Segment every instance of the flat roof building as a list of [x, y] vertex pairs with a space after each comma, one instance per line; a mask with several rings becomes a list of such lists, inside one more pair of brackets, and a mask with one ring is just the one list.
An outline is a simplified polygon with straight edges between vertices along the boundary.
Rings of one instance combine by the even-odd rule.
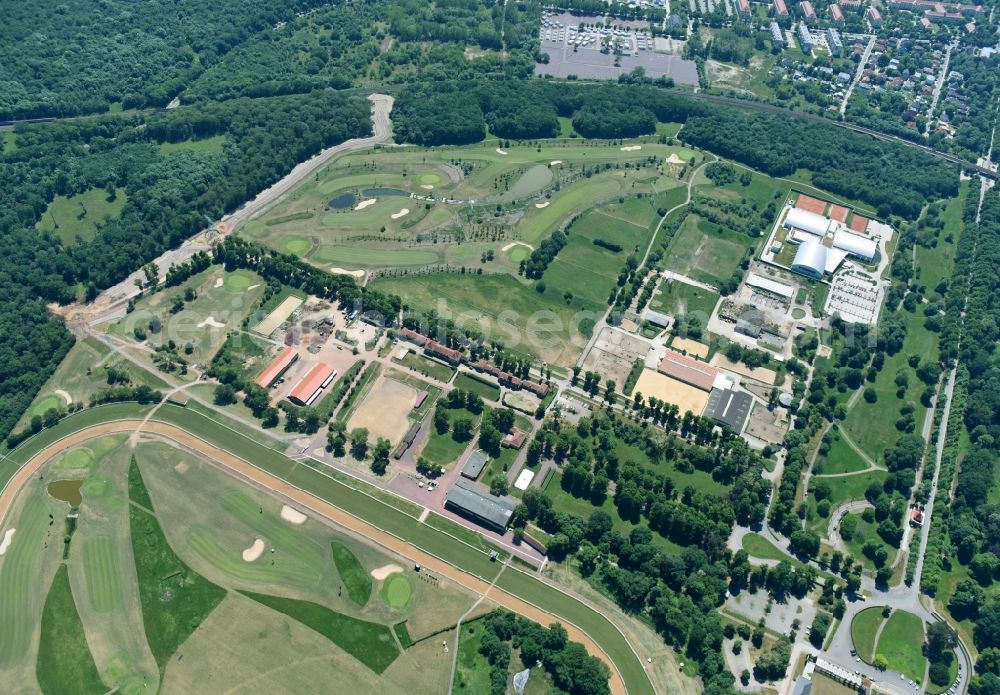
[[795, 290], [792, 286], [772, 280], [764, 276], [754, 273], [749, 273], [746, 279], [746, 285], [790, 300], [794, 295]]
[[772, 21], [769, 26], [769, 28], [772, 44], [776, 47], [783, 48], [785, 45], [785, 40], [780, 27], [776, 22]]
[[311, 367], [290, 392], [289, 399], [298, 405], [309, 406], [318, 400], [324, 390], [333, 380], [338, 372], [328, 365], [321, 363], [316, 363]]
[[655, 311], [651, 309], [647, 309], [643, 314], [643, 319], [652, 324], [661, 328], [667, 328], [670, 324], [670, 318], [665, 314]]
[[716, 389], [711, 390], [705, 411], [704, 416], [712, 419], [738, 434], [742, 433], [754, 401], [749, 393], [730, 389]]
[[472, 452], [462, 469], [461, 475], [470, 480], [476, 480], [480, 475], [490, 460], [489, 456], [484, 452], [477, 449]]
[[267, 388], [271, 386], [298, 358], [297, 352], [291, 347], [287, 347], [255, 378], [255, 383], [262, 387]]
[[510, 497], [497, 497], [487, 492], [478, 490], [469, 483], [459, 480], [451, 487], [446, 496], [445, 507], [457, 513], [498, 532], [503, 533], [508, 525], [516, 504]]
[[831, 53], [834, 57], [842, 55], [843, 50], [843, 44], [838, 30], [830, 26], [826, 32], [827, 43]]
[[661, 373], [702, 390], [709, 391], [716, 386], [719, 379], [726, 380], [721, 370], [705, 363], [671, 350], [667, 350], [659, 365], [658, 369]]
[[797, 29], [797, 34], [801, 50], [805, 53], [809, 53], [811, 50], [813, 45], [812, 41], [812, 37], [805, 22], [799, 22]]

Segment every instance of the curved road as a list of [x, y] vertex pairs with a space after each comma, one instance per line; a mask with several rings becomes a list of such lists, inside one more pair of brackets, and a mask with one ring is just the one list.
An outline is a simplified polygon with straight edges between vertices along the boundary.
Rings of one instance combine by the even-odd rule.
[[4, 521], [24, 484], [33, 477], [41, 466], [58, 454], [96, 437], [110, 434], [127, 433], [134, 435], [140, 431], [162, 438], [199, 454], [223, 468], [230, 474], [243, 479], [304, 509], [364, 537], [415, 564], [419, 564], [431, 572], [446, 577], [479, 596], [488, 597], [497, 604], [544, 625], [558, 622], [564, 625], [570, 639], [584, 645], [588, 652], [604, 661], [611, 670], [610, 688], [613, 695], [628, 695], [618, 667], [591, 637], [561, 616], [546, 611], [530, 603], [421, 550], [413, 545], [362, 520], [329, 503], [261, 470], [245, 460], [173, 425], [150, 419], [144, 420], [132, 419], [113, 421], [84, 428], [63, 437], [30, 458], [14, 475], [0, 493], [0, 525]]

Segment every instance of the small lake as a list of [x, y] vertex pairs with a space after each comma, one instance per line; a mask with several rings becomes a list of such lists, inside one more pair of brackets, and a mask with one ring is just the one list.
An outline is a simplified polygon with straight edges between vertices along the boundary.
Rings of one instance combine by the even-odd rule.
[[73, 507], [79, 507], [82, 502], [82, 495], [81, 490], [84, 480], [58, 480], [50, 483], [47, 488], [48, 494], [54, 498], [68, 503]]
[[353, 193], [343, 193], [331, 199], [328, 203], [328, 207], [332, 209], [346, 209], [351, 208], [355, 205], [356, 197]]
[[363, 197], [393, 196], [409, 197], [412, 195], [409, 192], [398, 189], [378, 187], [376, 188], [369, 188], [362, 191]]

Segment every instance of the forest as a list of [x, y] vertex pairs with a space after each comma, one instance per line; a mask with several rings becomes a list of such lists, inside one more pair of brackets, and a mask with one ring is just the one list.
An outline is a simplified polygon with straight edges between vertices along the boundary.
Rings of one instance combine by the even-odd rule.
[[[324, 147], [371, 133], [370, 104], [365, 98], [326, 90], [298, 96], [256, 100], [242, 99], [162, 112], [149, 116], [109, 116], [90, 120], [18, 127], [15, 149], [0, 156], [0, 353], [6, 357], [0, 370], [0, 437], [5, 437], [72, 343], [72, 337], [43, 305], [49, 301], [67, 303], [81, 295], [91, 297], [205, 227], [205, 220], [219, 219]], [[122, 187], [128, 197], [120, 216], [103, 224], [94, 239], [65, 243], [55, 235], [34, 229], [53, 197], [109, 188]], [[225, 135], [222, 155], [188, 149], [162, 153], [158, 144], [212, 136]]]

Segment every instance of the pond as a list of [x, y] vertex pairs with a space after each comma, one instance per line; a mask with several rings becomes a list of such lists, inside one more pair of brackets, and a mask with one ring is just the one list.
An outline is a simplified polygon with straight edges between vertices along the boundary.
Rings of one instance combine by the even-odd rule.
[[47, 488], [48, 494], [54, 498], [68, 503], [73, 507], [79, 507], [82, 501], [82, 495], [81, 490], [84, 480], [58, 480], [50, 483]]
[[389, 196], [395, 196], [408, 197], [412, 196], [409, 192], [398, 189], [390, 188], [377, 187], [375, 188], [370, 188], [362, 190], [362, 195], [366, 197]]
[[328, 207], [332, 209], [344, 209], [351, 208], [355, 205], [356, 197], [353, 193], [348, 192], [340, 194], [333, 198], [328, 203]]

